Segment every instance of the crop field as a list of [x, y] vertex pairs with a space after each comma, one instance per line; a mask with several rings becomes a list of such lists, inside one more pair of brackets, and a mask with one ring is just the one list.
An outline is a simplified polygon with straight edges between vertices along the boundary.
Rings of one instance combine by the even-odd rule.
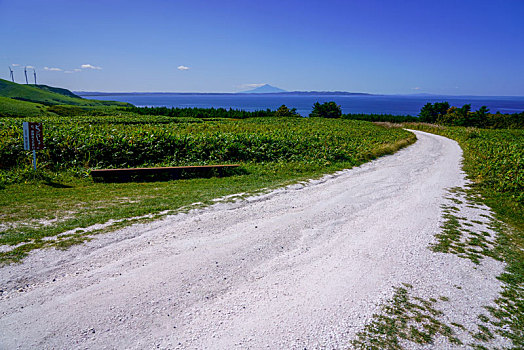
[[[382, 154], [383, 150], [409, 134], [404, 131], [379, 127], [369, 123], [342, 120], [333, 122], [328, 120], [291, 118], [256, 118], [241, 121], [227, 120], [202, 122], [191, 118], [185, 123], [179, 119], [167, 124], [116, 124], [112, 122], [97, 124], [86, 122], [46, 122], [44, 128], [45, 150], [39, 153], [40, 167], [54, 172], [69, 169], [80, 169], [118, 167], [194, 165], [246, 162], [331, 162], [345, 162], [355, 165]], [[0, 155], [2, 172], [6, 174], [30, 167], [30, 158], [22, 146], [22, 129], [20, 120], [6, 120], [2, 122], [2, 133], [0, 137]], [[4, 180], [10, 176], [4, 175]]]
[[[414, 135], [404, 130], [380, 126], [360, 121], [313, 118], [252, 118], [240, 120], [226, 119], [206, 120], [195, 118], [126, 115], [126, 116], [74, 117], [65, 121], [56, 117], [43, 117], [45, 150], [38, 152], [39, 171], [32, 171], [30, 152], [22, 150], [22, 120], [15, 118], [0, 118], [0, 182], [2, 195], [0, 199], [1, 222], [0, 246], [12, 246], [0, 254], [0, 260], [13, 261], [20, 259], [30, 250], [46, 246], [63, 247], [89, 239], [90, 231], [82, 232], [77, 229], [111, 220], [123, 220], [117, 226], [149, 214], [172, 213], [197, 202], [207, 205], [215, 198], [238, 193], [253, 193], [355, 166], [382, 155], [391, 153], [415, 141]], [[89, 170], [96, 168], [222, 164], [241, 163], [241, 170], [229, 177], [196, 178], [173, 181], [122, 183], [94, 183], [89, 176]]]

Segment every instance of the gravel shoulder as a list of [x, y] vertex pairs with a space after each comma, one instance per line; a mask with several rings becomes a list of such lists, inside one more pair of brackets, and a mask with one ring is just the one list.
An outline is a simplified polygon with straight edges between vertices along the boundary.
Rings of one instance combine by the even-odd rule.
[[[432, 252], [428, 247], [433, 243], [442, 223], [442, 210], [449, 188], [464, 186], [466, 182], [460, 167], [462, 151], [456, 142], [440, 136], [414, 131], [419, 141], [393, 155], [304, 184], [295, 185], [266, 194], [173, 216], [151, 223], [132, 226], [113, 233], [99, 236], [89, 243], [63, 251], [43, 250], [32, 253], [23, 264], [0, 267], [0, 348], [11, 349], [48, 348], [65, 349], [104, 348], [259, 349], [348, 348], [357, 334], [402, 283], [413, 285], [413, 295], [437, 299], [443, 296], [449, 300], [441, 305], [446, 319], [463, 324], [467, 330], [474, 330], [477, 317], [500, 293], [500, 283], [495, 277], [503, 272], [504, 264], [485, 258], [479, 265], [451, 254]], [[449, 347], [444, 339], [436, 339], [440, 347]], [[467, 342], [468, 331], [461, 335]], [[504, 339], [494, 339], [502, 346]]]

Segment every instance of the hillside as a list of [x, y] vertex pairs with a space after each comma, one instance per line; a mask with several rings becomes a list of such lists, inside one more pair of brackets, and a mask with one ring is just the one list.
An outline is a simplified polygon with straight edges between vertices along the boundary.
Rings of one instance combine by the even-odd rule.
[[0, 117], [31, 117], [46, 116], [51, 114], [47, 112], [46, 106], [36, 103], [28, 102], [0, 96]]
[[60, 94], [66, 96], [76, 98], [81, 98], [82, 100], [82, 97], [77, 95], [69, 90], [61, 88], [53, 87], [46, 85], [33, 85], [33, 86], [46, 91]]
[[43, 104], [48, 106], [59, 105], [90, 106], [130, 106], [126, 103], [113, 101], [104, 101], [84, 99], [65, 89], [47, 86], [48, 85], [27, 85], [19, 84], [0, 79], [0, 97], [5, 97], [17, 100]]
[[30, 117], [53, 116], [67, 116], [88, 114], [95, 113], [107, 113], [121, 107], [131, 107], [132, 105], [127, 103], [114, 101], [105, 101], [85, 99], [66, 89], [42, 85], [25, 85], [10, 82], [6, 80], [0, 79], [0, 117]]

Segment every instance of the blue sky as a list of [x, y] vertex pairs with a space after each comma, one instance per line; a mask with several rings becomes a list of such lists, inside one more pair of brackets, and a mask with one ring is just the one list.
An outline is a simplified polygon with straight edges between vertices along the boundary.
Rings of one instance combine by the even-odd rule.
[[16, 82], [24, 82], [23, 66], [36, 66], [39, 83], [86, 91], [234, 92], [247, 89], [258, 84], [268, 83], [287, 90], [336, 90], [392, 94], [425, 93], [475, 95], [524, 95], [524, 0], [387, 1], [369, 0], [324, 1], [290, 0], [241, 1], [93, 0], [28, 0], [0, 0], [0, 68], [0, 78], [9, 79], [9, 64], [14, 69]]

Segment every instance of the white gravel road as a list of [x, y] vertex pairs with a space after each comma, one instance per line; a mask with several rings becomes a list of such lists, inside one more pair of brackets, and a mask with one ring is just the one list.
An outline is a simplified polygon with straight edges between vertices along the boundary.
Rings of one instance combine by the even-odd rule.
[[[304, 185], [297, 185], [232, 203], [220, 203], [208, 208], [168, 217], [152, 223], [137, 225], [96, 237], [93, 241], [66, 251], [44, 250], [31, 254], [22, 264], [0, 267], [0, 349], [149, 349], [153, 348], [210, 349], [346, 349], [356, 334], [402, 282], [413, 285], [413, 293], [425, 298], [445, 296], [450, 300], [441, 306], [446, 312], [445, 318], [472, 328], [483, 305], [489, 305], [501, 290], [495, 277], [503, 271], [503, 264], [487, 259], [477, 266], [452, 254], [435, 253], [427, 249], [440, 229], [447, 188], [465, 185], [464, 174], [460, 171], [461, 149], [453, 140], [416, 131], [418, 141], [412, 146], [354, 169], [344, 171]], [[443, 339], [437, 339], [437, 348], [452, 347]]]

